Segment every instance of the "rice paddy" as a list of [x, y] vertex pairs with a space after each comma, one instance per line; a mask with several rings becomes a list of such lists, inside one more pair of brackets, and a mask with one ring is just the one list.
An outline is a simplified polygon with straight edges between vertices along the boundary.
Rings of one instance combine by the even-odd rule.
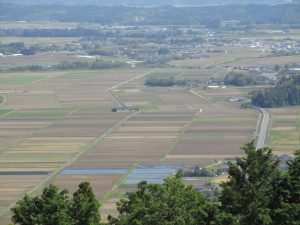
[[[33, 194], [39, 192], [45, 185], [53, 183], [62, 188], [68, 188], [72, 193], [81, 181], [90, 181], [98, 199], [102, 201], [103, 216], [115, 213], [115, 203], [127, 191], [134, 190], [136, 184], [142, 180], [155, 183], [161, 183], [165, 177], [186, 166], [209, 165], [221, 160], [243, 154], [239, 147], [255, 138], [258, 111], [251, 109], [239, 109], [239, 104], [229, 103], [225, 100], [232, 96], [238, 96], [244, 91], [237, 88], [218, 89], [214, 90], [198, 88], [193, 89], [194, 93], [188, 88], [177, 87], [161, 88], [144, 87], [145, 75], [152, 71], [151, 76], [176, 76], [180, 79], [205, 79], [208, 73], [195, 69], [164, 69], [155, 71], [148, 69], [124, 69], [120, 70], [110, 70], [70, 72], [47, 72], [34, 75], [27, 74], [21, 75], [28, 78], [12, 78], [8, 81], [9, 74], [0, 74], [0, 90], [6, 100], [0, 107], [0, 218], [8, 216], [9, 208], [26, 193]], [[293, 148], [298, 144], [293, 133], [299, 128], [299, 123], [292, 123], [299, 114], [298, 108], [292, 114], [277, 115], [275, 110], [270, 139], [275, 146], [285, 145], [281, 131], [287, 130], [292, 133], [289, 137]], [[113, 91], [124, 105], [140, 107], [138, 112], [111, 113], [111, 109], [116, 103], [108, 91]], [[198, 183], [204, 181], [190, 181], [190, 183]], [[275, 125], [279, 121], [284, 123]]]

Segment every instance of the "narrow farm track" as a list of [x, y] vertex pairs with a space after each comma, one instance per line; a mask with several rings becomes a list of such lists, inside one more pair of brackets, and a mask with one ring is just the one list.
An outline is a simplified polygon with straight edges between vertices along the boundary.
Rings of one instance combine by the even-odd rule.
[[119, 107], [125, 106], [124, 105], [120, 99], [113, 93], [114, 90], [123, 86], [130, 82], [144, 77], [158, 70], [159, 69], [154, 69], [154, 70], [147, 72], [132, 78], [125, 81], [121, 82], [118, 84], [106, 90], [106, 91], [114, 101], [117, 105]]

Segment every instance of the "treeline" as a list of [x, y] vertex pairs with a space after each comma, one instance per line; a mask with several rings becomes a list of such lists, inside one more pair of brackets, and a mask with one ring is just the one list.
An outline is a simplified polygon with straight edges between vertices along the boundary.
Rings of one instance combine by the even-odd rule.
[[156, 86], [163, 87], [180, 86], [198, 86], [203, 82], [199, 80], [177, 80], [173, 77], [162, 78], [152, 77], [148, 77], [145, 81], [145, 85], [147, 86], [151, 86], [155, 87]]
[[17, 42], [13, 43], [5, 44], [0, 43], [0, 53], [5, 54], [17, 54], [30, 55], [34, 55], [37, 51], [38, 49], [35, 47], [31, 47], [27, 48], [23, 42]]
[[294, 106], [295, 105], [300, 105], [300, 74], [298, 75], [288, 75], [283, 77], [278, 83], [275, 87], [267, 88], [263, 90], [255, 91], [252, 95], [252, 104], [255, 106], [269, 108], [276, 107], [280, 107], [286, 105]]
[[192, 7], [173, 7], [169, 6], [159, 7], [136, 7], [114, 6], [110, 7], [90, 6], [58, 6], [51, 5], [47, 6], [35, 6], [7, 4], [0, 4], [0, 21], [47, 21], [89, 23], [111, 24], [132, 25], [204, 25], [208, 27], [219, 27], [222, 20], [234, 20], [239, 21], [241, 25], [255, 25], [264, 24], [287, 25], [299, 25], [300, 17], [300, 5], [293, 5], [289, 4], [283, 5], [235, 5], [233, 11], [231, 6], [214, 6]]
[[0, 35], [3, 36], [27, 37], [80, 37], [93, 36], [97, 36], [104, 35], [104, 34], [97, 30], [93, 29], [89, 29], [77, 27], [78, 28], [68, 29], [63, 28], [59, 29], [36, 29], [38, 28], [32, 29], [0, 29]]
[[8, 68], [0, 68], [0, 72], [16, 72], [29, 71], [34, 72], [45, 71], [66, 70], [82, 70], [87, 69], [92, 70], [105, 69], [124, 68], [129, 67], [129, 65], [125, 63], [121, 62], [108, 62], [100, 60], [97, 60], [93, 62], [80, 62], [82, 61], [74, 62], [70, 62], [64, 61], [58, 64], [50, 66], [36, 65], [29, 65], [19, 66]]
[[13, 214], [12, 221], [14, 224], [27, 225], [84, 225], [82, 224], [91, 225], [100, 225], [100, 219], [99, 210], [100, 204], [96, 199], [92, 189], [89, 183], [83, 181], [79, 186], [77, 191], [73, 194], [73, 198], [70, 200], [67, 190], [60, 191], [57, 186], [51, 185], [43, 190], [41, 196], [31, 197], [27, 195], [11, 210]]
[[117, 61], [113, 62], [109, 62], [101, 60], [95, 60], [97, 61], [89, 62], [85, 62], [81, 61], [75, 62], [70, 62], [64, 61], [56, 65], [49, 66], [37, 65], [28, 65], [20, 66], [9, 68], [0, 69], [0, 72], [15, 72], [30, 71], [34, 72], [43, 71], [66, 70], [74, 70], [89, 69], [93, 70], [100, 69], [105, 69], [122, 68], [129, 67], [129, 65], [123, 62], [119, 62]]
[[222, 183], [220, 190], [214, 193], [219, 194], [216, 202], [211, 201], [204, 197], [203, 193], [196, 190], [191, 186], [185, 186], [180, 175], [167, 178], [163, 184], [148, 184], [144, 182], [138, 184], [137, 191], [126, 194], [125, 198], [117, 203], [118, 216], [109, 216], [106, 223], [100, 221], [99, 206], [88, 183], [82, 183], [71, 199], [67, 196], [67, 191], [60, 192], [55, 186], [46, 187], [41, 196], [35, 197], [26, 196], [16, 204], [12, 211], [12, 220], [14, 224], [25, 225], [34, 225], [38, 224], [49, 225], [135, 225], [251, 225], [298, 225], [300, 221], [300, 151], [296, 152], [294, 161], [290, 161], [287, 172], [279, 169], [279, 161], [274, 156], [271, 149], [267, 148], [256, 150], [254, 144], [250, 143], [244, 147], [245, 157], [237, 158], [236, 163], [229, 163], [228, 180]]
[[166, 87], [173, 86], [177, 85], [177, 82], [174, 77], [162, 78], [161, 78], [150, 77], [146, 79], [145, 84], [147, 86], [157, 86]]
[[84, 62], [80, 61], [76, 62], [70, 62], [64, 61], [59, 64], [52, 67], [52, 69], [57, 70], [63, 70], [90, 69], [108, 69], [117, 68], [128, 67], [128, 64], [121, 62], [116, 61], [114, 62], [110, 62], [102, 60], [97, 59], [96, 61], [92, 62]]
[[224, 84], [227, 85], [241, 86], [254, 85], [258, 84], [258, 82], [255, 77], [251, 76], [252, 75], [247, 75], [243, 73], [230, 72], [230, 73], [225, 76], [224, 80]]

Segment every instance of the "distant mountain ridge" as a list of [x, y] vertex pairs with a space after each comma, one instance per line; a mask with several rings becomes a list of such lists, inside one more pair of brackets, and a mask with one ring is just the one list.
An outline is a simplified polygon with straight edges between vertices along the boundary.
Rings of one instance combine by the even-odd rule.
[[38, 6], [28, 5], [4, 4], [0, 4], [0, 21], [49, 21], [66, 22], [89, 23], [114, 24], [123, 25], [203, 25], [209, 27], [216, 27], [220, 26], [222, 21], [229, 20], [237, 21], [241, 25], [246, 25], [248, 26], [264, 24], [285, 25], [293, 25], [293, 27], [300, 27], [300, 5], [293, 5], [289, 4], [281, 5], [237, 5], [213, 6], [191, 7], [174, 7], [170, 6], [158, 7], [137, 7], [115, 6], [86, 6], [82, 5], [78, 6], [36, 5]]
[[296, 3], [300, 3], [300, 0], [63, 0], [65, 1], [57, 0], [46, 0], [48, 1], [42, 0], [0, 0], [0, 3], [16, 4], [33, 5], [88, 5], [109, 6], [113, 5], [136, 6], [143, 6], [147, 7], [156, 6], [170, 5], [177, 6], [186, 6], [199, 5], [197, 6], [206, 5], [217, 5], [240, 4], [277, 4]]

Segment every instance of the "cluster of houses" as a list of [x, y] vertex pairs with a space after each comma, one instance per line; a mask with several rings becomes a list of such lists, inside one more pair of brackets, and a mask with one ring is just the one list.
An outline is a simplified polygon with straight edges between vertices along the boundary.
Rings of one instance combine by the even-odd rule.
[[246, 71], [254, 73], [270, 73], [275, 71], [275, 66], [271, 65], [267, 65], [253, 66], [247, 66], [249, 65], [245, 66], [241, 65], [239, 66], [233, 66], [232, 68], [233, 70]]
[[[288, 169], [288, 164], [294, 160], [294, 157], [286, 154], [283, 155], [278, 157], [277, 156], [273, 156], [273, 160], [276, 161], [277, 159], [280, 163], [279, 164], [279, 168], [285, 171]], [[218, 170], [218, 174], [220, 175], [224, 175], [228, 174], [229, 164], [229, 162], [234, 163], [237, 161], [235, 160], [226, 160], [228, 161], [224, 161], [219, 167]]]

